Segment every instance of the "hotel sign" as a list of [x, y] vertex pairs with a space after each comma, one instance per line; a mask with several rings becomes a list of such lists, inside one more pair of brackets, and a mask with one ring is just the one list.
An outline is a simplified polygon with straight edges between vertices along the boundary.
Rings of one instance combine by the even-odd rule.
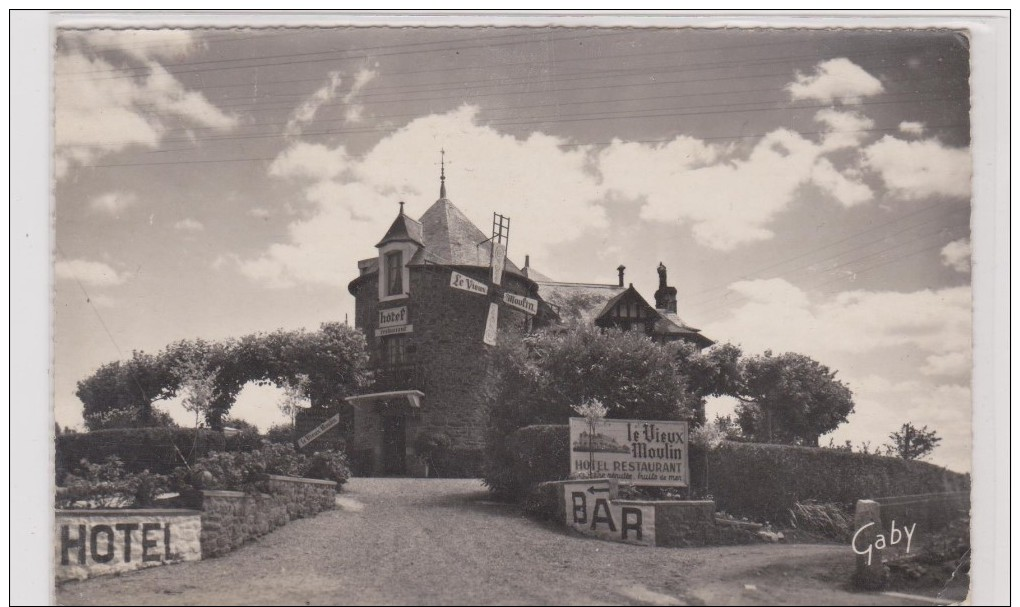
[[405, 325], [408, 323], [408, 317], [407, 306], [400, 306], [400, 307], [380, 309], [377, 314], [379, 314], [377, 327], [381, 329], [391, 327]]
[[375, 329], [375, 336], [379, 337], [398, 334], [411, 333], [413, 332], [413, 325], [408, 324]]
[[571, 476], [616, 479], [622, 483], [647, 486], [689, 487], [688, 440], [688, 422], [639, 420], [597, 420], [592, 429], [585, 418], [569, 418], [571, 448], [570, 455]]
[[503, 301], [507, 304], [530, 315], [534, 315], [537, 314], [538, 302], [537, 300], [523, 296], [516, 295], [508, 292], [503, 294]]
[[484, 295], [488, 295], [488, 285], [452, 270], [450, 286], [451, 287], [478, 294]]
[[323, 422], [304, 436], [298, 439], [297, 443], [299, 448], [303, 448], [308, 444], [321, 436], [326, 432], [339, 424], [340, 419], [340, 415], [336, 414]]

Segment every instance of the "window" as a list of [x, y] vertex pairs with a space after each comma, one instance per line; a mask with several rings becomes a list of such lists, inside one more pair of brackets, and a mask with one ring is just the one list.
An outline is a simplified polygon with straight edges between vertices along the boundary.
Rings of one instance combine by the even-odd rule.
[[386, 266], [386, 295], [391, 296], [396, 295], [400, 295], [404, 293], [403, 284], [403, 269], [402, 252], [397, 251], [386, 254], [385, 258]]
[[381, 349], [381, 361], [383, 365], [390, 366], [402, 365], [410, 361], [409, 356], [412, 350], [408, 343], [407, 336], [403, 335], [390, 335], [382, 338]]

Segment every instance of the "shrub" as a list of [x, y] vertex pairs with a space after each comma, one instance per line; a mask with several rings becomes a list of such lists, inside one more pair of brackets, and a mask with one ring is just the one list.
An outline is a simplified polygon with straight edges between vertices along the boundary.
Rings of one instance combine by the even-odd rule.
[[55, 438], [55, 466], [57, 474], [57, 484], [63, 484], [65, 475], [74, 470], [82, 459], [92, 462], [102, 462], [112, 456], [119, 459], [127, 472], [140, 472], [146, 469], [157, 474], [172, 474], [176, 467], [192, 462], [213, 452], [222, 451], [226, 444], [223, 435], [210, 429], [150, 428], [125, 428], [102, 430], [84, 433], [63, 434]]
[[179, 490], [202, 489], [236, 490], [251, 493], [268, 492], [268, 475], [275, 475], [312, 478], [337, 481], [339, 488], [350, 476], [346, 455], [336, 451], [324, 451], [317, 453], [310, 458], [296, 451], [292, 445], [267, 443], [260, 449], [248, 452], [218, 452], [198, 461], [189, 469], [180, 468], [175, 473], [175, 485]]
[[265, 440], [273, 443], [288, 444], [293, 444], [295, 440], [294, 437], [294, 431], [292, 427], [288, 425], [281, 425], [277, 424], [270, 427], [266, 432], [264, 436]]
[[[755, 520], [787, 524], [798, 509], [803, 516], [805, 504], [823, 504], [830, 518], [836, 511], [851, 512], [857, 499], [965, 490], [969, 488], [969, 477], [928, 463], [874, 455], [818, 448], [731, 442], [726, 441], [713, 448], [692, 444], [689, 450], [692, 496], [713, 498], [721, 511]], [[485, 481], [500, 497], [519, 499], [543, 481], [567, 479], [569, 475], [569, 428], [564, 425], [527, 426], [508, 436], [497, 466], [487, 467]], [[837, 523], [830, 531], [839, 534]]]
[[65, 477], [63, 486], [57, 487], [56, 506], [63, 509], [80, 508], [143, 508], [152, 506], [157, 495], [166, 491], [168, 486], [168, 480], [165, 476], [151, 473], [147, 470], [139, 473], [131, 473], [126, 470], [122, 462], [115, 456], [111, 456], [102, 463], [98, 464], [83, 460]]
[[484, 465], [484, 452], [481, 448], [463, 447], [452, 447], [447, 449], [437, 450], [431, 455], [430, 476], [445, 478], [478, 478], [482, 476]]
[[338, 492], [350, 477], [351, 473], [347, 457], [342, 451], [319, 451], [311, 456], [303, 476], [310, 478], [335, 481]]

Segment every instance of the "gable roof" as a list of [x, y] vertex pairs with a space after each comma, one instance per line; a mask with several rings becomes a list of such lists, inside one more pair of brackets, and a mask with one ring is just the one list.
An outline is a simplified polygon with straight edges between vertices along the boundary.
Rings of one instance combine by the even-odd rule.
[[625, 288], [616, 285], [573, 283], [534, 280], [538, 286], [538, 294], [541, 299], [554, 307], [562, 320], [568, 320], [572, 318], [591, 324], [605, 307], [606, 303], [624, 292]]
[[634, 287], [631, 283], [628, 288], [624, 289], [610, 300], [608, 300], [596, 316], [596, 320], [600, 319], [604, 316], [609, 314], [611, 311], [619, 302], [628, 297], [636, 298], [639, 304], [643, 305], [650, 313], [650, 316], [654, 316], [658, 311], [646, 301]]

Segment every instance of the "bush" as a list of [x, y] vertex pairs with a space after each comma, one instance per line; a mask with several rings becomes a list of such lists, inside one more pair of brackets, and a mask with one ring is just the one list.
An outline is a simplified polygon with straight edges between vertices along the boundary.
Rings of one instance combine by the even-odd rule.
[[351, 472], [346, 454], [339, 451], [321, 451], [314, 454], [310, 459], [303, 476], [309, 478], [335, 481], [338, 492], [350, 477]]
[[224, 450], [226, 443], [222, 434], [211, 429], [150, 428], [125, 428], [102, 430], [84, 433], [63, 434], [55, 438], [55, 465], [57, 476], [57, 484], [64, 484], [64, 477], [76, 468], [82, 459], [92, 462], [103, 462], [112, 456], [118, 458], [127, 472], [140, 472], [147, 470], [156, 474], [172, 474], [175, 468], [184, 464], [186, 459], [189, 463], [214, 452]]
[[444, 478], [479, 478], [483, 475], [484, 463], [484, 452], [481, 448], [463, 447], [453, 447], [439, 450], [432, 453], [430, 462], [430, 476]]
[[[692, 496], [715, 499], [719, 510], [754, 520], [787, 524], [799, 507], [809, 503], [824, 504], [830, 516], [838, 509], [850, 513], [857, 499], [967, 490], [970, 483], [969, 477], [928, 463], [874, 455], [819, 448], [728, 442], [724, 441], [714, 448], [691, 444], [689, 452]], [[498, 496], [518, 500], [541, 482], [569, 478], [569, 427], [564, 425], [542, 425], [523, 428], [507, 436], [505, 450], [488, 452], [487, 457], [499, 456], [486, 470], [485, 482]]]
[[66, 475], [63, 486], [57, 488], [56, 507], [64, 509], [81, 508], [142, 508], [151, 507], [158, 495], [168, 489], [168, 480], [165, 476], [151, 473], [147, 470], [139, 473], [131, 473], [126, 470], [122, 462], [115, 456], [111, 456], [100, 464], [90, 463], [86, 460], [82, 460], [79, 465]]
[[190, 469], [180, 468], [175, 472], [175, 485], [178, 490], [201, 489], [235, 490], [249, 493], [268, 492], [268, 475], [278, 475], [311, 478], [336, 481], [338, 490], [350, 475], [345, 454], [335, 451], [324, 451], [316, 453], [310, 458], [296, 451], [292, 445], [267, 443], [260, 449], [248, 452], [219, 452], [197, 461]]

